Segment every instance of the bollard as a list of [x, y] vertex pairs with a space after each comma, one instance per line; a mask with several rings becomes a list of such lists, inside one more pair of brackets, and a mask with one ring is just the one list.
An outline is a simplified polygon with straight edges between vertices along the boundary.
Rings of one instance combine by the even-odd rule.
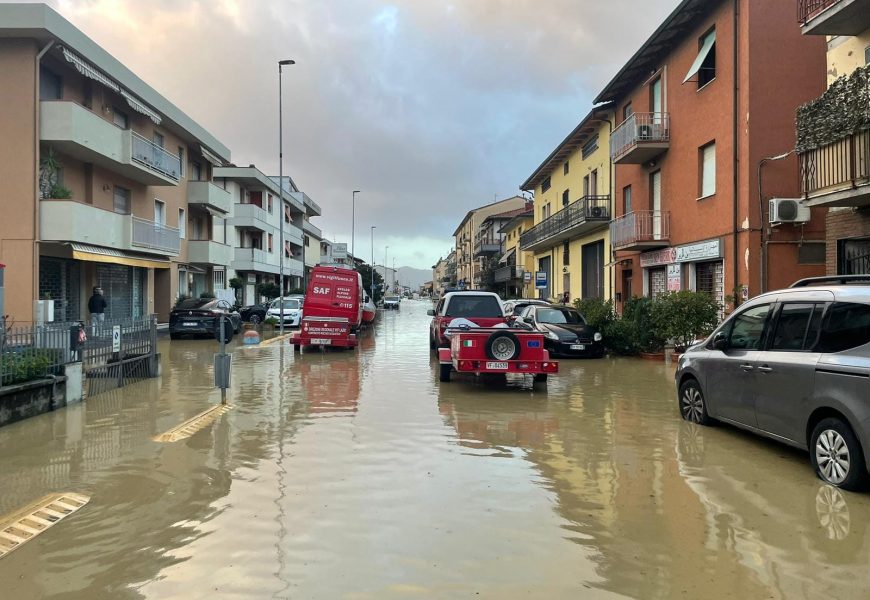
[[260, 343], [260, 338], [259, 333], [255, 330], [249, 329], [244, 332], [243, 337], [243, 345], [255, 345]]

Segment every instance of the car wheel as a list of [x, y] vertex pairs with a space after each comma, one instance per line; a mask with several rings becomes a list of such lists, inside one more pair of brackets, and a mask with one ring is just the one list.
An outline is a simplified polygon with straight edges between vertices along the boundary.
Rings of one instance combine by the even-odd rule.
[[812, 433], [810, 440], [810, 455], [812, 464], [818, 476], [828, 484], [848, 490], [859, 490], [866, 486], [868, 476], [862, 449], [860, 443], [849, 425], [839, 418], [826, 418], [817, 424]]
[[437, 343], [431, 329], [430, 328], [429, 335], [429, 339], [430, 349], [437, 349]]
[[699, 382], [694, 379], [688, 379], [680, 385], [679, 396], [679, 407], [681, 416], [684, 420], [702, 425], [710, 425], [712, 421], [707, 412], [705, 400]]
[[520, 345], [518, 339], [513, 333], [507, 332], [495, 332], [488, 338], [485, 346], [486, 354], [490, 359], [497, 361], [505, 361], [514, 360], [520, 353]]
[[537, 383], [546, 383], [548, 380], [548, 374], [544, 373], [534, 374], [534, 382]]
[[249, 318], [249, 322], [255, 325], [259, 324], [261, 321], [261, 317], [257, 314], [252, 314]]
[[440, 365], [439, 380], [442, 382], [449, 382], [450, 380], [452, 368], [452, 364], [448, 363], [442, 363]]

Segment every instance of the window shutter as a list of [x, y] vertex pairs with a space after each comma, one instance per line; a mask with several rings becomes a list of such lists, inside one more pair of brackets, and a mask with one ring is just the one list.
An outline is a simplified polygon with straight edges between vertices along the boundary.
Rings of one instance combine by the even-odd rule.
[[701, 193], [702, 197], [710, 196], [716, 192], [716, 187], [715, 142], [703, 148], [702, 181], [702, 186]]

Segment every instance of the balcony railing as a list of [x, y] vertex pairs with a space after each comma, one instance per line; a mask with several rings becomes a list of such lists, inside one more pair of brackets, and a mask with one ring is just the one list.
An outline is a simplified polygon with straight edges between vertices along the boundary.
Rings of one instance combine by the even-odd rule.
[[133, 217], [132, 241], [132, 245], [169, 253], [177, 254], [180, 250], [180, 237], [178, 229], [137, 217]]
[[870, 0], [797, 0], [797, 18], [804, 34], [823, 35], [858, 35], [870, 26]]
[[132, 160], [168, 177], [176, 181], [180, 180], [181, 168], [181, 162], [179, 157], [170, 153], [158, 145], [136, 133], [132, 131]]
[[[870, 128], [840, 140], [800, 154], [800, 169], [802, 194], [808, 198], [836, 192], [845, 192], [870, 184]], [[847, 201], [839, 204], [846, 206], [850, 205]]]
[[[665, 150], [668, 146], [670, 129], [669, 113], [661, 112], [654, 113], [633, 113], [615, 129], [611, 135], [610, 147], [611, 159], [615, 162], [641, 163]], [[633, 150], [644, 145], [648, 149], [643, 152], [635, 154]]]
[[841, 0], [798, 0], [798, 20], [801, 25], [805, 25], [811, 18], [817, 15], [817, 14], [839, 2]]
[[495, 270], [494, 273], [494, 282], [501, 283], [513, 280], [523, 280], [525, 269], [521, 266], [506, 266]]
[[648, 211], [635, 211], [619, 217], [611, 222], [611, 242], [614, 249], [621, 250], [659, 247], [668, 244], [669, 236], [669, 211]]
[[547, 239], [559, 236], [581, 226], [586, 223], [597, 222], [607, 223], [610, 219], [610, 195], [591, 195], [583, 197], [569, 205], [557, 213], [542, 221], [521, 235], [520, 240], [521, 247], [525, 249]]
[[486, 254], [491, 254], [500, 252], [501, 248], [501, 241], [493, 238], [483, 238], [477, 240], [474, 247], [474, 252], [475, 256]]

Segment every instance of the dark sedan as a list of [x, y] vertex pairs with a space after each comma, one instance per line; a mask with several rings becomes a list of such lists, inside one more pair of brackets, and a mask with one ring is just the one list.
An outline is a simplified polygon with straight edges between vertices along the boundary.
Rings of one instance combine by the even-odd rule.
[[177, 339], [183, 335], [205, 335], [214, 336], [217, 330], [219, 317], [226, 314], [229, 319], [234, 333], [240, 332], [242, 320], [238, 312], [233, 312], [224, 306], [226, 302], [213, 299], [188, 299], [179, 303], [170, 313], [169, 327], [170, 339]]
[[257, 324], [263, 322], [267, 317], [267, 312], [271, 302], [265, 302], [263, 303], [242, 307], [239, 311], [242, 321]]
[[558, 306], [529, 305], [525, 308], [521, 315], [519, 324], [529, 327], [544, 334], [546, 348], [554, 355], [569, 356], [580, 356], [600, 358], [604, 356], [604, 349], [601, 333], [588, 324], [580, 312], [573, 308]]

